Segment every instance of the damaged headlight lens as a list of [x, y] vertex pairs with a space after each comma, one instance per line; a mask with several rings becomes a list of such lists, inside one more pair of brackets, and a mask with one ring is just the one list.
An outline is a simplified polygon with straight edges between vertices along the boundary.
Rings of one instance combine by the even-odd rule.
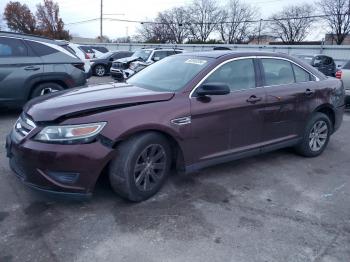
[[88, 143], [93, 141], [96, 137], [102, 130], [106, 124], [106, 122], [100, 122], [98, 123], [85, 124], [77, 125], [55, 126], [49, 126], [44, 128], [40, 133], [35, 136], [35, 140], [50, 143], [62, 143], [66, 144], [81, 143]]

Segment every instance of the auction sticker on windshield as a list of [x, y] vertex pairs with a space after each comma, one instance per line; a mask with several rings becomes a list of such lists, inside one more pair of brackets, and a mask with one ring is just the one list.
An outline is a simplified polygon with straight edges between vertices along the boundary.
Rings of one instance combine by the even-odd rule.
[[192, 64], [201, 65], [203, 65], [208, 62], [206, 60], [196, 59], [189, 59], [185, 61], [185, 63]]

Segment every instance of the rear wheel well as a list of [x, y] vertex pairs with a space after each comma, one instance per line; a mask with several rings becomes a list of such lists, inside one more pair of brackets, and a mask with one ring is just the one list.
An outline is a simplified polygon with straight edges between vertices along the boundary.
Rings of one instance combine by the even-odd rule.
[[29, 100], [31, 97], [35, 89], [40, 85], [46, 83], [55, 83], [61, 86], [65, 89], [69, 88], [68, 87], [64, 81], [60, 80], [44, 80], [46, 81], [41, 81], [34, 84], [31, 89], [29, 95], [27, 99]]
[[334, 128], [335, 122], [335, 115], [334, 110], [327, 106], [325, 107], [323, 107], [316, 110], [316, 112], [319, 112], [324, 114], [328, 116], [331, 121], [332, 125], [333, 129]]

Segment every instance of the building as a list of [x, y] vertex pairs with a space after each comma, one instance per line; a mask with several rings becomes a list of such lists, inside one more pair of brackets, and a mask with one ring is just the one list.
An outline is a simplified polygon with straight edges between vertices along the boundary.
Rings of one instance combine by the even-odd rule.
[[248, 43], [250, 45], [258, 45], [256, 44], [265, 45], [269, 45], [270, 42], [275, 42], [277, 39], [277, 37], [270, 35], [262, 35], [259, 37], [260, 36], [255, 36], [251, 38], [250, 39]]
[[[325, 45], [335, 45], [337, 44], [334, 38], [334, 34], [326, 34], [325, 37]], [[342, 44], [343, 45], [350, 45], [350, 35], [347, 35], [344, 40]]]

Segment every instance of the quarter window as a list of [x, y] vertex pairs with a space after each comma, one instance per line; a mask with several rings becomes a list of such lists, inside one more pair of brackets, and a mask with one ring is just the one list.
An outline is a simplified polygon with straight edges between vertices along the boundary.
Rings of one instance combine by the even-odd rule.
[[6, 38], [0, 37], [0, 57], [24, 57], [28, 55], [28, 51], [27, 48], [22, 41], [22, 40], [11, 38]]
[[300, 82], [305, 82], [310, 81], [311, 77], [310, 74], [298, 66], [293, 64], [293, 66], [292, 64], [295, 76], [295, 79], [297, 83]]
[[38, 56], [43, 56], [50, 55], [56, 53], [60, 52], [59, 51], [47, 45], [33, 41], [26, 41], [26, 42]]
[[265, 85], [270, 86], [277, 85], [281, 85], [293, 83], [295, 82], [294, 75], [291, 63], [287, 61], [278, 59], [261, 59], [264, 71], [265, 79]]
[[254, 63], [252, 59], [241, 59], [243, 60], [238, 60], [230, 62], [225, 64], [219, 68], [212, 74], [208, 77], [204, 83], [221, 83], [225, 84], [229, 87], [231, 91], [234, 91], [248, 89], [256, 87], [255, 76]]

